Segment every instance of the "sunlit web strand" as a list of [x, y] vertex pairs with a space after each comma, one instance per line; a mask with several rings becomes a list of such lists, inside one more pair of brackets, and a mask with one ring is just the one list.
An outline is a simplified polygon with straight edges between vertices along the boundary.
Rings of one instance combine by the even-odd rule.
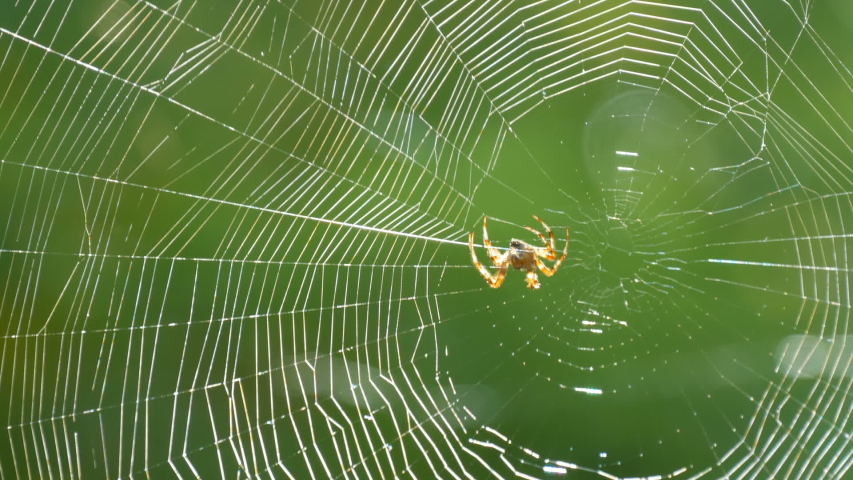
[[[362, 131], [381, 142], [416, 166], [426, 171], [426, 168], [397, 146], [387, 140], [369, 128], [318, 96], [312, 91], [272, 66], [223, 40], [219, 35], [212, 35], [181, 18], [174, 15], [171, 10], [165, 10], [153, 4], [145, 3], [150, 8], [158, 12], [171, 20], [208, 37], [208, 40], [213, 41], [265, 68], [277, 76], [286, 79], [302, 91], [359, 127]], [[532, 204], [533, 202], [506, 183], [493, 176], [485, 169], [475, 162], [468, 153], [463, 152], [458, 146], [438, 130], [433, 128], [433, 133], [439, 138], [446, 142], [457, 154], [484, 175], [515, 195]], [[299, 14], [288, 8], [291, 17], [296, 18], [304, 24], [311, 27], [312, 32], [345, 55], [356, 65], [364, 71], [369, 73], [370, 69], [365, 65], [359, 62], [351, 55], [303, 18]], [[119, 78], [108, 72], [104, 71], [41, 45], [33, 43], [37, 47], [42, 48], [94, 70], [135, 86], [139, 87], [148, 92], [167, 99], [171, 102], [190, 110], [191, 108], [183, 105], [155, 90], [143, 87], [124, 79]], [[467, 204], [472, 205], [473, 201], [447, 183], [436, 173], [429, 172], [434, 174], [435, 178], [448, 189], [461, 197]], [[399, 96], [395, 95], [399, 102], [415, 112], [418, 110]], [[206, 115], [193, 111], [207, 119], [219, 124], [220, 122]], [[383, 77], [376, 80], [384, 87], [388, 87]], [[265, 143], [245, 133], [247, 137], [266, 145]], [[242, 133], [227, 125], [222, 125], [234, 132]], [[502, 114], [498, 113], [501, 119], [509, 126], [509, 124]], [[461, 65], [465, 68], [465, 63], [455, 54]], [[483, 93], [485, 98], [489, 98], [483, 90], [478, 87]], [[23, 41], [32, 42], [28, 39], [20, 37]], [[495, 105], [490, 99], [489, 104]]]
[[[309, 262], [251, 259], [199, 257], [140, 255], [106, 254], [79, 252], [59, 252], [13, 249], [0, 249], [0, 254], [7, 253], [11, 254], [85, 258], [129, 260], [144, 260], [170, 262], [174, 261], [181, 262], [214, 263], [228, 264], [282, 266], [338, 267], [347, 268], [355, 267], [393, 269], [414, 268], [419, 269], [430, 268], [434, 269], [455, 268], [471, 268], [468, 264], [389, 264], [355, 263]], [[450, 240], [438, 239], [432, 239], [447, 243], [459, 244], [463, 243]]]
[[[280, 215], [327, 224], [341, 226], [355, 229], [436, 242], [460, 245], [469, 245], [466, 242], [443, 238], [427, 236], [376, 227], [305, 215], [256, 206], [243, 204], [226, 200], [212, 198], [194, 194], [172, 190], [148, 186], [120, 180], [88, 175], [51, 168], [8, 161], [0, 159], [0, 164], [7, 164], [60, 174], [71, 175], [76, 177], [109, 183], [163, 193], [214, 203], [268, 213]], [[450, 229], [452, 225], [448, 224], [436, 233], [440, 233]]]
[[[32, 40], [0, 27], [0, 34], [5, 34], [45, 51], [59, 56], [65, 60], [115, 80], [139, 89], [184, 109], [192, 114], [205, 119], [242, 136], [274, 150], [278, 150], [273, 146], [249, 133], [217, 120], [210, 116], [178, 101], [173, 98], [153, 89], [126, 79], [38, 43]], [[358, 127], [368, 135], [372, 137], [423, 170], [427, 171], [425, 167], [417, 162], [395, 145], [342, 111], [320, 98], [316, 94], [272, 67], [223, 42], [225, 46], [267, 68], [277, 75], [288, 80], [304, 93], [319, 101]], [[468, 204], [472, 203], [471, 199], [460, 192], [439, 177], [434, 175], [437, 181], [464, 200]], [[336, 173], [316, 166], [316, 164], [299, 159], [303, 162], [337, 177], [352, 181]], [[466, 157], [471, 165], [479, 169], [485, 175], [489, 175], [482, 168], [470, 159]], [[517, 192], [511, 189], [508, 185], [502, 184], [508, 190], [520, 196]], [[131, 175], [140, 168], [141, 164], [136, 166]], [[447, 140], [448, 144], [459, 150], [453, 143]], [[521, 197], [529, 202], [527, 198]]]
[[814, 270], [838, 272], [853, 272], [853, 269], [847, 268], [834, 267], [811, 265], [802, 265], [786, 264], [766, 262], [760, 262], [725, 259], [720, 259], [713, 258], [702, 261], [709, 263], [727, 264], [756, 266], [780, 268], [786, 268], [800, 270]]

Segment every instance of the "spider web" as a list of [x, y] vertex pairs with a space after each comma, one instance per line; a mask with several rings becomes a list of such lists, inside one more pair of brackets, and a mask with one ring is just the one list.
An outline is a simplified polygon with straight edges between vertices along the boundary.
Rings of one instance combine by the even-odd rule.
[[[6, 434], [0, 437], [0, 477], [453, 478], [842, 478], [851, 466], [850, 259], [853, 76], [849, 70], [850, 9], [843, 2], [641, 1], [425, 1], [119, 2], [4, 2], [0, 8], [0, 336], [0, 387]], [[466, 237], [489, 216], [491, 239], [503, 249], [514, 236], [535, 244], [533, 213], [559, 232], [571, 228], [570, 254], [558, 272], [532, 293], [515, 270], [499, 290], [490, 289], [470, 262]]]

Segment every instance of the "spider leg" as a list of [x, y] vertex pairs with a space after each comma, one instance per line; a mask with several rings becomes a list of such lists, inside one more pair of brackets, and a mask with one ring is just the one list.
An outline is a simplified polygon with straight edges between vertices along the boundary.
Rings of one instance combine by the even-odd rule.
[[541, 240], [545, 243], [549, 256], [543, 257], [552, 261], [556, 259], [556, 249], [554, 236], [553, 232], [548, 225], [537, 216], [533, 215], [534, 219], [541, 223], [545, 230], [549, 234], [550, 242], [545, 240], [544, 236], [537, 231], [534, 230], [539, 236]]
[[498, 265], [498, 262], [501, 256], [500, 250], [493, 246], [489, 238], [487, 230], [487, 217], [484, 216], [483, 228], [484, 240], [484, 244], [486, 247], [489, 254], [491, 260], [493, 264]]
[[[533, 289], [539, 289], [541, 285], [539, 281], [535, 270], [531, 268], [532, 269], [528, 270], [526, 280], [528, 288]], [[537, 266], [542, 261], [537, 257], [535, 257], [537, 262]]]
[[545, 245], [545, 247], [533, 247], [537, 254], [547, 259], [552, 261], [556, 259], [556, 252], [549, 244], [544, 235], [537, 230], [532, 228], [528, 226], [524, 226], [524, 228], [530, 231], [539, 236]]
[[498, 271], [496, 275], [492, 275], [478, 260], [474, 248], [474, 234], [472, 231], [469, 235], [469, 247], [473, 263], [480, 273], [486, 280], [490, 287], [495, 288], [499, 288], [504, 281], [507, 271], [506, 257], [500, 256], [494, 264], [498, 267]]
[[[539, 257], [534, 257], [536, 262], [537, 267], [541, 270], [543, 274], [550, 277], [555, 273], [561, 264], [565, 259], [567, 255], [568, 246], [569, 242], [569, 231], [570, 230], [566, 229], [566, 243], [564, 249], [560, 258], [555, 261], [554, 265], [550, 268], [545, 265]], [[547, 258], [544, 254], [537, 250], [540, 256]]]
[[487, 280], [489, 284], [492, 288], [499, 288], [502, 284], [506, 276], [507, 270], [507, 266], [503, 265], [498, 268], [497, 274], [493, 277]]

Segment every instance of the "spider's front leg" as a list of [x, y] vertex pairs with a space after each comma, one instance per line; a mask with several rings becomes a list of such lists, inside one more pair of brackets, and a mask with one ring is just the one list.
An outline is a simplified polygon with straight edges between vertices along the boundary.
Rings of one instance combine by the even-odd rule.
[[[544, 258], [553, 261], [556, 259], [556, 247], [553, 233], [549, 226], [537, 216], [533, 214], [533, 218], [542, 224], [545, 230], [549, 235], [550, 239], [550, 243], [540, 231], [528, 226], [524, 226], [524, 228], [532, 232], [538, 236], [545, 245], [545, 248], [537, 248], [537, 253]], [[545, 253], [541, 253], [544, 249]]]
[[[555, 252], [551, 255], [547, 251], [543, 253], [542, 249], [537, 249], [535, 253], [539, 256], [535, 257], [536, 265], [546, 276], [552, 277], [566, 257], [570, 238], [569, 230], [567, 227], [566, 232], [566, 242], [561, 257], [557, 259], [551, 268], [547, 267], [538, 257], [540, 256], [544, 258], [553, 260], [556, 256]], [[553, 240], [553, 233], [550, 232]], [[547, 248], [543, 250], [548, 250], [551, 248]]]
[[[568, 228], [567, 230], [567, 242], [563, 252], [560, 258], [556, 260], [551, 268], [547, 267], [544, 263], [539, 257], [535, 257], [536, 266], [547, 276], [553, 276], [567, 255], [568, 243]], [[545, 255], [538, 251], [537, 251], [540, 255], [544, 257]]]
[[491, 288], [499, 288], [505, 279], [507, 271], [507, 264], [508, 264], [506, 255], [499, 255], [497, 259], [493, 259], [493, 263], [498, 267], [497, 275], [493, 275], [479, 262], [474, 249], [474, 232], [469, 232], [469, 247], [473, 263], [480, 273], [486, 280]]
[[499, 260], [502, 256], [499, 250], [491, 244], [488, 234], [487, 227], [487, 218], [488, 217], [484, 216], [483, 228], [484, 244], [486, 247], [489, 254], [491, 260], [493, 264], [498, 265]]

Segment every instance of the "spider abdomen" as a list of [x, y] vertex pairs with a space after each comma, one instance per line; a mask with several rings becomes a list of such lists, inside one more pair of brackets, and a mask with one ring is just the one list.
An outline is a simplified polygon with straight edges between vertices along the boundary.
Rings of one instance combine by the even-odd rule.
[[516, 269], [521, 270], [530, 270], [535, 268], [535, 251], [531, 246], [521, 240], [513, 239], [510, 243], [509, 260], [510, 264]]

